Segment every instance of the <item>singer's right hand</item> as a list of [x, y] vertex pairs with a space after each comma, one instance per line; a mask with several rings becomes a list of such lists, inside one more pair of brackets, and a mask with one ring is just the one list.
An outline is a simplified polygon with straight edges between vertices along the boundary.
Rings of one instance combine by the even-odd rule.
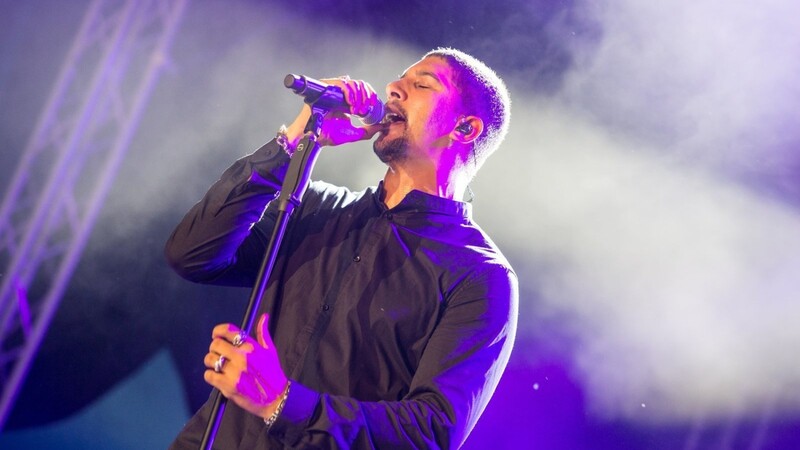
[[[370, 139], [384, 127], [380, 123], [366, 126], [354, 126], [347, 114], [333, 110], [325, 116], [319, 139], [320, 146], [334, 146], [357, 141]], [[345, 99], [350, 106], [350, 114], [362, 116], [366, 115], [371, 105], [380, 104], [380, 99], [370, 84], [362, 80], [353, 80], [346, 76], [337, 78], [323, 79], [319, 81], [340, 87], [344, 93]], [[306, 125], [311, 115], [310, 105], [304, 104], [303, 109], [287, 130], [287, 137], [292, 147], [295, 147], [302, 137]]]

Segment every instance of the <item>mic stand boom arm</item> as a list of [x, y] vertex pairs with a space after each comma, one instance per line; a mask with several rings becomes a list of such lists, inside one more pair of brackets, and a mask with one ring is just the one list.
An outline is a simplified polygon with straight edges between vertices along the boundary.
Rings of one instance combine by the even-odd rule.
[[[280, 192], [277, 198], [278, 202], [278, 214], [274, 228], [252, 290], [241, 327], [242, 331], [250, 335], [268, 281], [272, 272], [277, 255], [290, 217], [296, 206], [298, 206], [309, 183], [311, 172], [318, 156], [320, 147], [318, 141], [324, 117], [328, 110], [322, 107], [311, 104], [312, 112], [304, 131], [304, 136], [299, 143], [293, 154]], [[227, 400], [218, 390], [201, 445], [201, 450], [211, 450], [212, 446], [223, 416]]]

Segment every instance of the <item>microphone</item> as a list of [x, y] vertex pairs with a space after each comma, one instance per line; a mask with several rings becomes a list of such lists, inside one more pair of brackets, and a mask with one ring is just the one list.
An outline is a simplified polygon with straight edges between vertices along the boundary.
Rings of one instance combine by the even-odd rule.
[[[312, 78], [300, 75], [288, 74], [284, 79], [284, 85], [295, 93], [304, 97], [306, 103], [319, 105], [321, 107], [330, 110], [336, 110], [344, 112], [350, 112], [350, 105], [346, 102], [343, 91], [337, 86], [331, 85]], [[381, 121], [384, 117], [384, 104], [379, 99], [370, 105], [367, 113], [363, 116], [357, 116], [364, 125], [372, 125]]]

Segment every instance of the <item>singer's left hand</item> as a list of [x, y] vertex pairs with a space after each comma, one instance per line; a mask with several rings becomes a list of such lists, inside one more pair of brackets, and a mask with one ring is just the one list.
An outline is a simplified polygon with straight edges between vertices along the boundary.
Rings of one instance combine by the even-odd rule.
[[[219, 324], [212, 330], [212, 341], [204, 361], [207, 369], [204, 374], [205, 381], [217, 389], [227, 398], [249, 412], [263, 418], [267, 418], [275, 411], [288, 382], [279, 361], [277, 352], [268, 331], [268, 316], [263, 314], [257, 326], [257, 340], [248, 336], [240, 346], [235, 347], [232, 342], [241, 329], [231, 324]], [[225, 359], [219, 373], [214, 371], [214, 365], [222, 355]]]

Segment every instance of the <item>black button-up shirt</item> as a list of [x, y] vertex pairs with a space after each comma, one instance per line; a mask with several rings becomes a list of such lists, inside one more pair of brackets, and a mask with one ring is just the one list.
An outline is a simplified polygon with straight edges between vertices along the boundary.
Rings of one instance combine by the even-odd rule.
[[[471, 205], [413, 191], [391, 210], [380, 201], [381, 186], [358, 193], [324, 183], [313, 182], [292, 217], [261, 307], [270, 315], [269, 328], [283, 367], [293, 386], [280, 417], [268, 432], [260, 419], [229, 403], [217, 440], [221, 448], [427, 448], [460, 446], [484, 409], [506, 365], [514, 340], [517, 316], [517, 280], [509, 264], [482, 230], [471, 221]], [[289, 156], [273, 141], [235, 163], [182, 220], [167, 243], [166, 257], [181, 275], [193, 281], [242, 286], [252, 286], [278, 211], [273, 200], [287, 169]], [[194, 416], [174, 444], [174, 448], [197, 448], [209, 415], [210, 401]]]

